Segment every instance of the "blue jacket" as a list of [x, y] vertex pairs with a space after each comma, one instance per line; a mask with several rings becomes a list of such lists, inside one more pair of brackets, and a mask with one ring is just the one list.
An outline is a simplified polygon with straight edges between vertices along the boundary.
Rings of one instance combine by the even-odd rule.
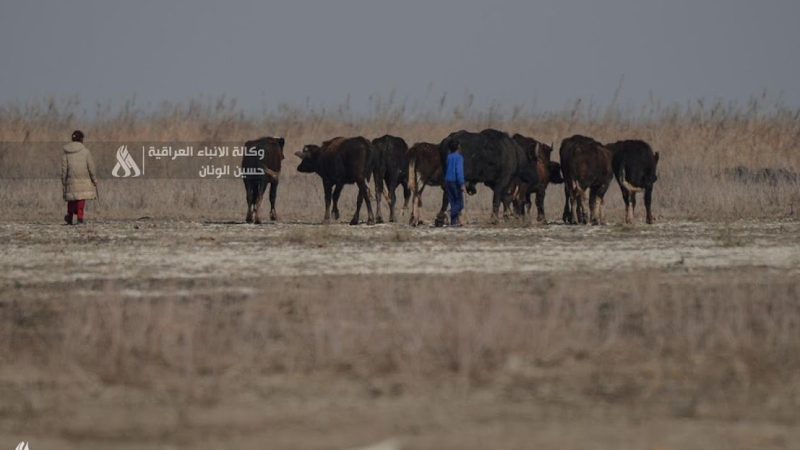
[[464, 158], [458, 151], [448, 154], [446, 171], [444, 180], [447, 182], [457, 182], [459, 186], [464, 186]]

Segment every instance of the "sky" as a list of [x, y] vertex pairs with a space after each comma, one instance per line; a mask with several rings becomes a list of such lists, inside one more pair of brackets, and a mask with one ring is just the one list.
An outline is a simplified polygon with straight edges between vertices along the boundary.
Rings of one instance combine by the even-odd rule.
[[521, 104], [537, 110], [562, 109], [579, 98], [603, 105], [610, 103], [621, 83], [620, 103], [641, 106], [651, 95], [668, 104], [701, 98], [743, 102], [765, 90], [791, 106], [800, 106], [800, 26], [800, 0], [536, 0], [322, 0], [230, 1], [0, 0], [0, 104], [35, 100], [47, 96], [78, 96], [83, 103], [109, 102], [118, 104], [134, 95], [139, 106], [226, 95], [247, 110], [260, 110], [283, 102], [295, 105], [337, 105], [349, 97], [354, 109], [366, 107], [370, 95], [395, 93], [396, 100], [408, 102], [434, 102], [445, 92], [451, 100], [473, 95], [477, 106]]

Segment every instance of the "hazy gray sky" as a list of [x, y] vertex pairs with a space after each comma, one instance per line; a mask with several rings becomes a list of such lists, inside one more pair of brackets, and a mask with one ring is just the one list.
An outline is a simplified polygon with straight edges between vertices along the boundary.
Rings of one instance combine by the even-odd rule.
[[213, 1], [3, 0], [0, 9], [0, 102], [78, 94], [84, 103], [106, 100], [117, 102], [136, 93], [139, 106], [223, 94], [238, 98], [243, 107], [254, 110], [283, 101], [295, 104], [337, 104], [351, 94], [354, 107], [362, 107], [371, 93], [386, 95], [394, 88], [398, 99], [423, 100], [430, 90], [460, 100], [468, 90], [474, 94], [478, 103], [530, 104], [535, 101], [537, 109], [558, 109], [578, 97], [608, 104], [622, 75], [623, 101], [637, 105], [646, 101], [650, 92], [667, 103], [699, 97], [742, 100], [765, 89], [794, 106], [800, 106], [800, 26], [800, 0], [548, 0], [540, 1], [510, 0], [345, 0]]

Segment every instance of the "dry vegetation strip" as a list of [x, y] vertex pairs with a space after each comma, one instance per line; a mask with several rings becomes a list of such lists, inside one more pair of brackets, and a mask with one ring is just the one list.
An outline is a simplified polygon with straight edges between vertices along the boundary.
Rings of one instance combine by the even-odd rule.
[[[578, 101], [572, 110], [550, 113], [530, 112], [521, 107], [506, 113], [499, 109], [476, 111], [469, 103], [451, 106], [442, 101], [438, 110], [409, 110], [406, 106], [377, 98], [368, 114], [356, 114], [345, 105], [330, 110], [281, 106], [275, 111], [254, 115], [244, 114], [233, 102], [168, 104], [147, 113], [129, 102], [119, 108], [99, 107], [91, 120], [78, 101], [52, 101], [0, 107], [0, 142], [62, 142], [76, 127], [87, 131], [87, 145], [101, 141], [126, 142], [159, 141], [238, 142], [264, 135], [285, 136], [288, 149], [279, 197], [279, 213], [285, 219], [309, 220], [320, 215], [308, 213], [319, 209], [323, 198], [316, 179], [295, 173], [297, 161], [293, 153], [307, 143], [319, 143], [334, 136], [361, 135], [372, 138], [388, 133], [404, 137], [410, 143], [421, 141], [438, 142], [453, 130], [493, 127], [555, 143], [578, 132], [605, 142], [634, 138], [647, 140], [662, 156], [655, 198], [656, 214], [665, 217], [724, 219], [747, 217], [796, 217], [800, 202], [798, 179], [751, 183], [732, 179], [725, 172], [740, 167], [756, 170], [768, 168], [800, 173], [800, 112], [758, 97], [746, 105], [706, 104], [701, 101], [683, 106], [664, 106], [656, 100], [638, 110], [611, 108], [604, 111]], [[172, 217], [238, 217], [244, 208], [244, 194], [240, 183], [181, 180], [154, 180], [141, 182], [113, 180], [103, 184], [103, 205], [91, 205], [102, 217], [114, 218], [153, 215]], [[58, 181], [10, 180], [0, 176], [2, 210], [24, 219], [41, 218], [60, 206]], [[551, 217], [557, 217], [563, 193], [554, 187], [549, 193]], [[425, 213], [428, 217], [435, 208], [436, 196], [429, 191]], [[621, 205], [616, 186], [610, 192], [612, 212]], [[486, 201], [470, 201], [470, 207], [484, 209]], [[352, 190], [345, 190], [345, 202], [353, 202]]]
[[[437, 388], [476, 390], [486, 389], [511, 401], [530, 400], [578, 405], [599, 402], [649, 405], [670, 415], [798, 421], [800, 359], [800, 285], [797, 278], [756, 270], [689, 275], [630, 272], [609, 277], [564, 275], [355, 276], [278, 278], [247, 284], [254, 289], [238, 290], [232, 281], [224, 291], [214, 290], [214, 282], [198, 280], [154, 282], [150, 294], [130, 297], [117, 294], [118, 288], [107, 283], [93, 295], [55, 299], [51, 288], [38, 293], [35, 287], [18, 300], [4, 300], [0, 306], [1, 364], [13, 371], [32, 369], [33, 377], [71, 385], [76, 394], [107, 386], [132, 386], [182, 407], [198, 402], [215, 404], [232, 395], [249, 390], [272, 375], [348, 381], [374, 395], [433, 392]], [[50, 406], [21, 379], [9, 384], [4, 384], [18, 400], [5, 405], [5, 419], [47, 416]]]

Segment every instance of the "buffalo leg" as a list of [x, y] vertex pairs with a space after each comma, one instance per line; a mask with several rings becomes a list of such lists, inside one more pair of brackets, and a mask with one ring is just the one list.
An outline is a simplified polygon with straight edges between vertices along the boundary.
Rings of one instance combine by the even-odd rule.
[[605, 224], [605, 212], [604, 195], [600, 195], [599, 198], [599, 216], [600, 222], [601, 224]]
[[255, 199], [254, 208], [254, 215], [253, 220], [255, 224], [261, 224], [261, 220], [259, 214], [260, 205], [262, 201], [266, 187], [266, 182], [260, 180], [257, 184], [257, 194]]
[[449, 203], [446, 190], [442, 185], [442, 202], [440, 210], [437, 215], [435, 222], [435, 226], [440, 227], [444, 225], [447, 221], [447, 210]]
[[399, 183], [403, 186], [404, 204], [401, 212], [401, 216], [405, 216], [408, 210], [409, 205], [409, 201], [412, 193], [407, 181]]
[[334, 187], [332, 198], [333, 196], [333, 210], [332, 212], [334, 221], [338, 221], [340, 217], [340, 212], [338, 206], [338, 202], [342, 191], [345, 184], [338, 184]]
[[564, 186], [565, 198], [565, 203], [563, 212], [562, 219], [565, 224], [575, 224], [574, 205], [573, 198], [572, 185], [571, 181], [565, 180]]
[[490, 218], [490, 222], [494, 224], [499, 223], [499, 212], [500, 204], [503, 203], [504, 198], [508, 190], [509, 185], [512, 181], [509, 179], [503, 179], [498, 182], [493, 191], [492, 215]]
[[368, 185], [365, 181], [361, 181], [360, 185], [360, 189], [363, 189], [363, 199], [366, 203], [368, 215], [368, 219], [367, 224], [370, 225], [375, 225], [375, 219], [370, 197], [369, 196], [369, 189]]
[[323, 186], [325, 201], [325, 213], [323, 223], [326, 224], [330, 223], [331, 214], [330, 209], [331, 211], [332, 190], [333, 186], [332, 183], [324, 182]]
[[426, 185], [422, 184], [418, 191], [412, 191], [411, 208], [411, 215], [408, 223], [412, 226], [417, 226], [420, 222], [420, 212], [422, 205], [422, 194]]
[[397, 184], [398, 184], [396, 179], [390, 179], [387, 187], [389, 192], [389, 199], [390, 205], [389, 203], [390, 213], [389, 222], [394, 223], [396, 220], [396, 213], [395, 215], [396, 207], [396, 199], [397, 201], [396, 192]]
[[589, 188], [589, 199], [590, 217], [590, 221], [592, 225], [599, 225], [599, 199], [595, 189]]
[[[546, 194], [545, 188], [540, 187], [540, 188], [536, 190], [535, 195], [535, 200], [537, 211], [537, 222], [546, 222], [546, 218], [544, 208], [545, 192]], [[530, 205], [530, 198], [528, 198], [527, 204]]]
[[502, 202], [503, 208], [503, 221], [507, 221], [517, 216], [516, 211], [512, 203], [512, 200], [510, 196], [505, 196]]
[[359, 222], [360, 210], [363, 202], [365, 202], [367, 207], [368, 213], [368, 218], [367, 225], [373, 225], [375, 221], [367, 184], [363, 179], [357, 182], [359, 190], [358, 198], [357, 203], [357, 207], [354, 215], [350, 223], [352, 225], [357, 225]]
[[254, 194], [253, 190], [251, 186], [251, 181], [245, 179], [244, 182], [246, 193], [247, 206], [246, 223], [252, 223], [253, 219]]
[[376, 219], [377, 223], [383, 223], [383, 220], [381, 208], [381, 197], [383, 196], [384, 182], [384, 178], [376, 172], [374, 175], [375, 179], [374, 182], [375, 188], [376, 210]]
[[275, 207], [276, 207], [276, 203], [278, 186], [278, 181], [274, 181], [270, 183], [270, 192], [269, 196], [270, 206], [270, 220], [275, 221], [278, 219]]
[[580, 224], [588, 224], [587, 218], [588, 216], [587, 212], [589, 200], [589, 188], [582, 189], [578, 183], [576, 183], [575, 191], [576, 203], [577, 219]]
[[363, 200], [363, 193], [360, 187], [358, 192], [357, 199], [357, 203], [355, 212], [353, 217], [350, 222], [350, 225], [357, 225], [359, 224], [360, 214], [360, 210], [362, 206]]
[[625, 207], [625, 223], [628, 224], [632, 223], [633, 216], [631, 207], [630, 202], [631, 204], [631, 194], [624, 186], [620, 186]]
[[630, 195], [631, 201], [631, 205], [630, 220], [632, 224], [635, 218], [636, 198], [636, 192], [631, 191]]
[[653, 187], [649, 187], [645, 189], [644, 197], [646, 212], [646, 220], [647, 224], [654, 224], [654, 219], [652, 213], [652, 193]]

